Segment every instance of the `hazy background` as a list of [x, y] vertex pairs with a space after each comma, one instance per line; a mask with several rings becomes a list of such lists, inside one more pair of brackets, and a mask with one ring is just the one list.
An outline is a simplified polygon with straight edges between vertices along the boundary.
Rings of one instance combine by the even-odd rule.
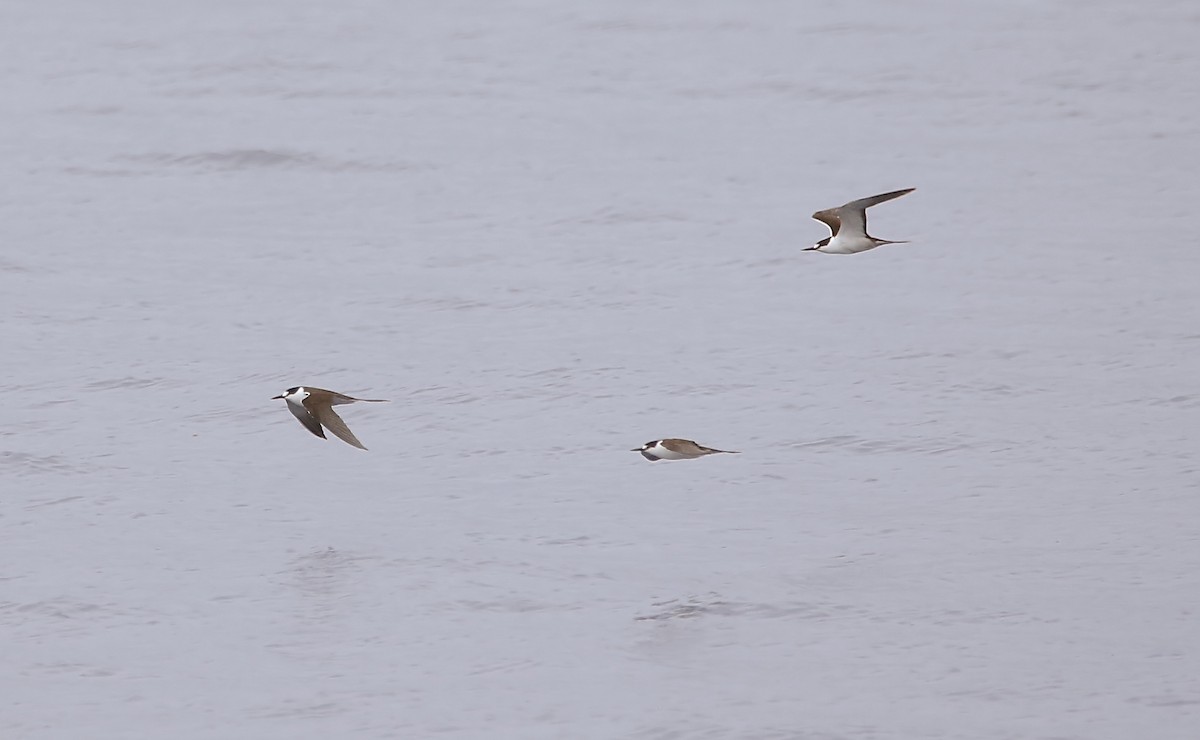
[[[1193, 450], [1200, 405], [1200, 65], [1195, 2], [592, 2], [49, 1], [0, 7], [0, 317], [0, 645], [0, 735], [34, 740], [428, 738], [883, 740], [1192, 740], [1200, 726], [1200, 475]], [[913, 243], [842, 258], [798, 251], [827, 233], [811, 212], [903, 186], [917, 192], [871, 210], [872, 233]], [[369, 453], [309, 435], [272, 396], [301, 383], [394, 402], [343, 408]], [[652, 465], [628, 449], [660, 436], [681, 436], [744, 454]]]

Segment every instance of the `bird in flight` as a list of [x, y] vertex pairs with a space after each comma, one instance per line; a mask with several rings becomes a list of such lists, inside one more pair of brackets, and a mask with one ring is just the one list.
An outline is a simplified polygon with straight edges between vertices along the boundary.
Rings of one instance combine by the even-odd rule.
[[313, 434], [324, 439], [326, 428], [343, 441], [355, 447], [366, 450], [365, 446], [359, 441], [332, 407], [357, 402], [387, 402], [381, 399], [360, 399], [324, 389], [304, 386], [288, 388], [283, 394], [276, 396], [271, 400], [285, 400], [289, 411]]
[[635, 448], [631, 451], [639, 452], [649, 461], [692, 459], [718, 453], [733, 454], [739, 454], [734, 451], [726, 451], [702, 446], [691, 440], [672, 438], [650, 441], [639, 448]]
[[853, 254], [869, 250], [885, 244], [908, 243], [903, 241], [896, 241], [880, 239], [870, 236], [866, 230], [866, 209], [876, 205], [902, 196], [912, 192], [916, 188], [909, 188], [851, 201], [839, 207], [822, 210], [813, 214], [812, 218], [826, 224], [831, 230], [831, 235], [802, 251], [817, 251], [829, 254]]

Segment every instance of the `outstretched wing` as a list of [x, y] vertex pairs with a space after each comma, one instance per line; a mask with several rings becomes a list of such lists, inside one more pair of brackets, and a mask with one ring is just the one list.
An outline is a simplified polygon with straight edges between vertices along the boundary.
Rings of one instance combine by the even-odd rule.
[[364, 450], [368, 449], [355, 437], [337, 413], [330, 407], [326, 406], [322, 406], [315, 411], [320, 423], [337, 437], [343, 441], [351, 445]]
[[856, 200], [846, 204], [839, 209], [847, 229], [854, 229], [856, 233], [867, 234], [866, 227], [867, 218], [866, 209], [884, 202], [897, 198], [913, 191], [916, 188], [908, 188]]
[[850, 234], [866, 236], [866, 209], [912, 192], [916, 188], [910, 188], [867, 197], [849, 202], [840, 207], [818, 212], [813, 217], [830, 225], [833, 230], [833, 235], [837, 235], [839, 228], [833, 223], [840, 223], [841, 228]]
[[712, 454], [730, 452], [704, 446], [690, 440], [678, 439], [668, 440], [672, 443], [668, 448], [680, 454], [696, 457]]
[[914, 187], [872, 196], [849, 202], [842, 207], [842, 209], [864, 210], [868, 208], [899, 197], [914, 191]]
[[390, 402], [386, 399], [363, 399], [351, 397], [341, 394], [330, 392], [330, 401], [331, 405], [343, 405], [356, 402], [369, 402], [373, 403], [384, 402]]
[[286, 402], [285, 404], [290, 412], [311, 432], [318, 437], [325, 439], [326, 436], [319, 422], [306, 408], [302, 408], [291, 402]]

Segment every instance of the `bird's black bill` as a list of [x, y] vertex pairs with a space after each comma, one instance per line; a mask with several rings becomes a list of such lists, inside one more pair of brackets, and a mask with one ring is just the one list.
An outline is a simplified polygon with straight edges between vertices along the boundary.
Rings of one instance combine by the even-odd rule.
[[278, 395], [274, 397], [273, 396], [271, 400], [281, 400], [285, 398], [286, 397], [282, 395]]

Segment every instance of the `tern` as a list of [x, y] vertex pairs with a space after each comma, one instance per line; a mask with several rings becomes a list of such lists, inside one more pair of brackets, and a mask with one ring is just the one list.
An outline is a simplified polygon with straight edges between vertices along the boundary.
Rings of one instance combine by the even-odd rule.
[[289, 411], [313, 434], [325, 439], [324, 428], [328, 430], [341, 440], [355, 447], [366, 450], [365, 446], [359, 441], [332, 407], [357, 402], [387, 402], [382, 399], [360, 399], [324, 389], [304, 386], [288, 388], [283, 394], [273, 397], [272, 400], [285, 400]]
[[630, 450], [641, 453], [649, 461], [692, 459], [712, 454], [739, 454], [734, 451], [726, 451], [702, 446], [691, 440], [671, 438], [649, 441], [641, 447]]
[[831, 235], [802, 251], [817, 251], [829, 254], [852, 254], [867, 251], [886, 244], [907, 243], [903, 241], [896, 241], [880, 239], [870, 236], [866, 230], [866, 209], [876, 205], [902, 196], [912, 192], [916, 188], [907, 188], [852, 201], [839, 207], [819, 211], [813, 214], [812, 218], [826, 224], [831, 230]]

